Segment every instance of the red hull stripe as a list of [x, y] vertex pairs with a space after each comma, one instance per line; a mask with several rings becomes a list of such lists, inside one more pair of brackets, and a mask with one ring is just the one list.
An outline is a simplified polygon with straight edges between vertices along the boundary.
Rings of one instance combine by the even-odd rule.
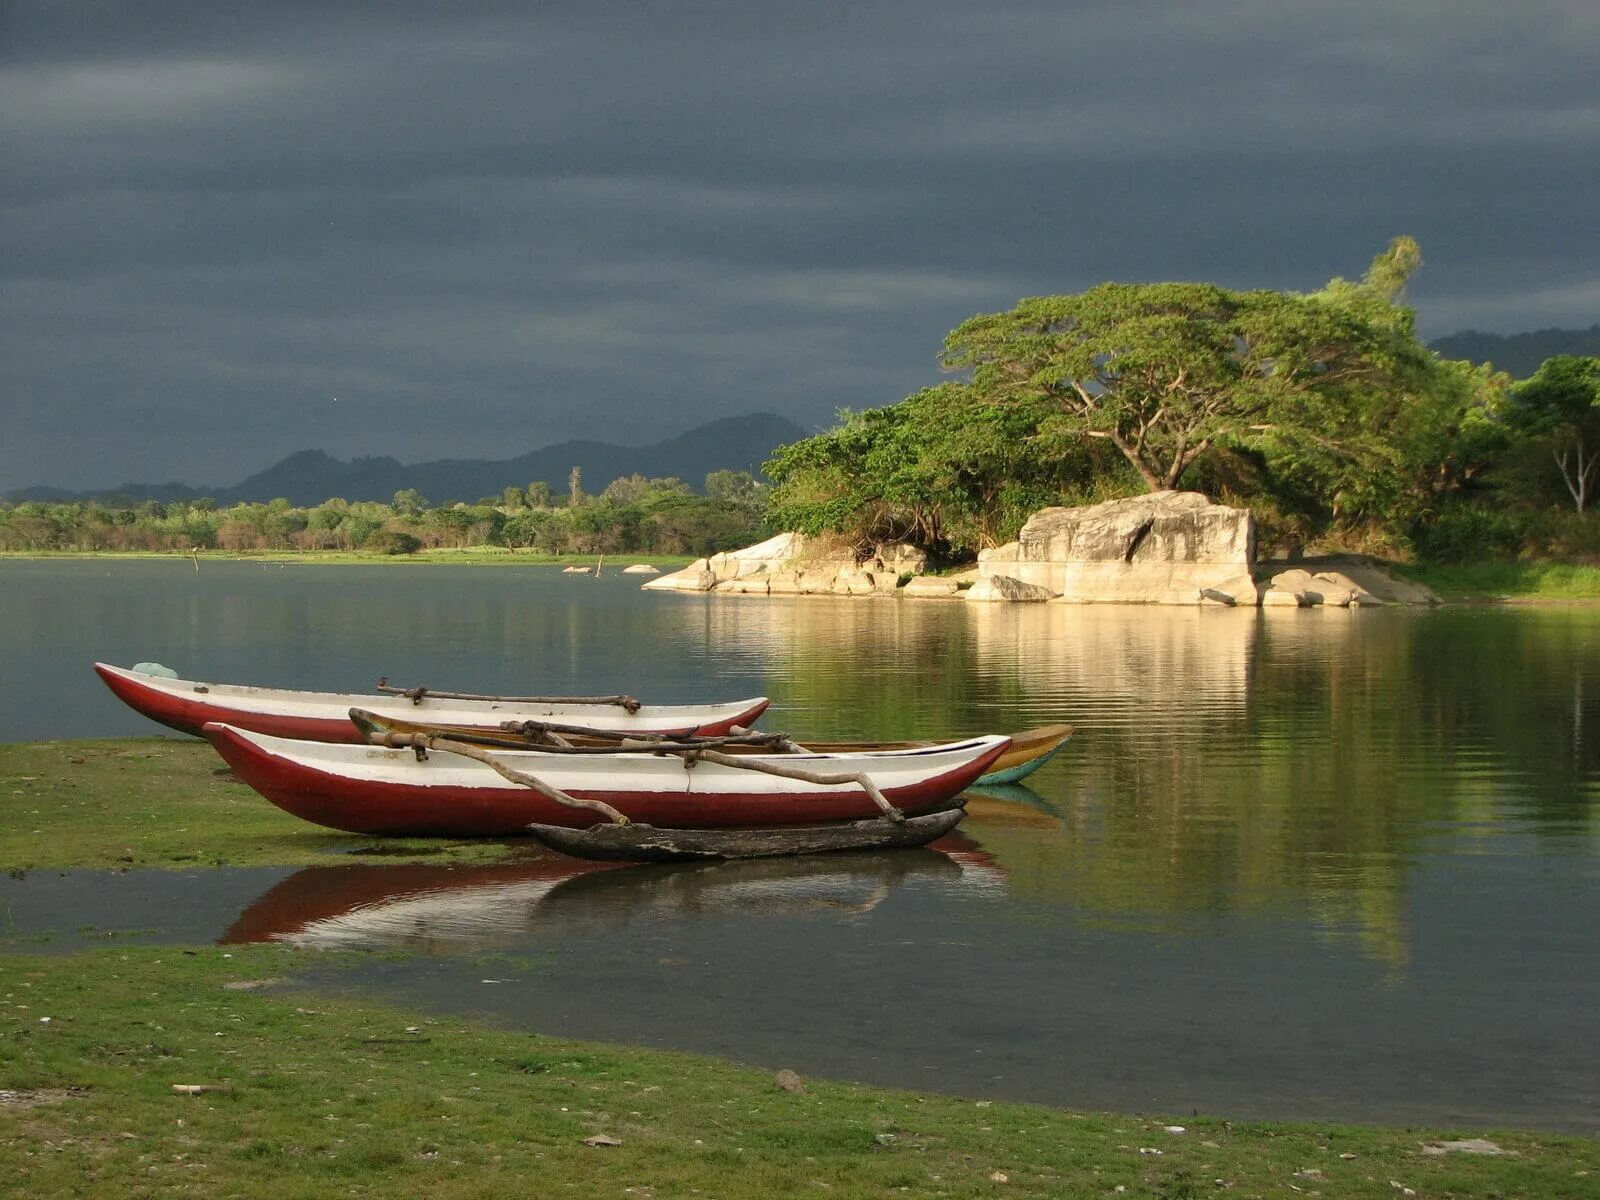
[[[531, 822], [579, 828], [594, 824], [595, 814], [562, 806], [526, 788], [509, 785], [504, 788], [415, 786], [384, 781], [355, 779], [293, 761], [267, 751], [225, 725], [212, 725], [204, 732], [238, 777], [286, 812], [319, 825], [366, 835], [519, 836]], [[678, 790], [612, 792], [601, 790], [575, 792], [579, 797], [605, 800], [634, 820], [665, 827], [720, 827], [776, 825], [859, 819], [877, 815], [878, 810], [862, 789], [839, 787], [812, 794], [739, 793], [693, 794]], [[911, 815], [928, 811], [952, 799], [980, 777], [1009, 744], [1002, 740], [956, 769], [911, 785], [884, 789], [890, 801]]]

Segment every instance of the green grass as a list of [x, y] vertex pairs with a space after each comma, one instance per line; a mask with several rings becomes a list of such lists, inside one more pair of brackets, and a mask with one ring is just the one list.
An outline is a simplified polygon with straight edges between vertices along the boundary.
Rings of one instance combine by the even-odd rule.
[[518, 852], [526, 845], [515, 841], [424, 839], [380, 839], [322, 829], [288, 815], [233, 778], [209, 744], [199, 739], [177, 737], [0, 745], [0, 869], [164, 867], [186, 868], [198, 865], [307, 865], [349, 861], [491, 862]]
[[[428, 1196], [432, 1200], [514, 1196], [714, 1197], [832, 1196], [1197, 1197], [1535, 1197], [1552, 1200], [1595, 1196], [1600, 1147], [1587, 1139], [1530, 1133], [1393, 1129], [1079, 1113], [807, 1080], [802, 1095], [780, 1089], [771, 1071], [667, 1052], [619, 1049], [484, 1028], [465, 1021], [308, 992], [284, 980], [329, 959], [274, 947], [192, 948], [115, 946], [64, 956], [0, 955], [0, 1084], [0, 1174], [19, 1196], [288, 1198]], [[1424, 1144], [1457, 1136], [1488, 1136], [1513, 1156], [1424, 1155]], [[213, 1085], [225, 1090], [194, 1096], [174, 1094], [172, 1084]], [[279, 980], [252, 990], [229, 990], [227, 982]], [[605, 1148], [583, 1144], [595, 1134], [621, 1141]]]
[[1536, 602], [1541, 601], [1600, 601], [1600, 566], [1572, 564], [1484, 562], [1458, 565], [1417, 564], [1393, 565], [1396, 573], [1430, 587], [1446, 601]]

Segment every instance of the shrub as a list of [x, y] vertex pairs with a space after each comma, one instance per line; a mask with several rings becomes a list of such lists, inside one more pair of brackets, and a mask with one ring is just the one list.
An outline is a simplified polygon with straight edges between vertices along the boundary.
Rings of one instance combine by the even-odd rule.
[[390, 529], [379, 529], [366, 538], [363, 549], [387, 555], [415, 554], [422, 548], [422, 541], [414, 535], [400, 530]]

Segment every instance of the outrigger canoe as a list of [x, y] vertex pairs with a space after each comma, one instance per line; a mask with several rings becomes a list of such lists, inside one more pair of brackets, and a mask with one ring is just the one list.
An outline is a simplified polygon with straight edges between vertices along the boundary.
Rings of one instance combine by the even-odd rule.
[[[203, 731], [239, 778], [285, 811], [322, 826], [374, 835], [519, 836], [532, 824], [585, 828], [594, 823], [594, 814], [568, 806], [575, 800], [591, 808], [613, 809], [627, 821], [679, 828], [764, 827], [852, 821], [877, 816], [891, 805], [899, 816], [913, 816], [943, 807], [989, 769], [1010, 743], [1005, 736], [985, 736], [939, 746], [854, 755], [782, 754], [734, 759], [712, 752], [565, 753], [541, 751], [446, 750], [441, 739], [430, 740], [431, 749], [399, 749], [291, 740], [212, 722]], [[809, 782], [792, 776], [805, 771], [850, 782]]]
[[[420, 733], [437, 733], [481, 745], [511, 749], [535, 749], [552, 743], [536, 727], [525, 731], [506, 729], [487, 731], [475, 729], [441, 727], [418, 721], [415, 717], [399, 718], [382, 717], [360, 708], [352, 711], [349, 718], [362, 730], [363, 740], [383, 745], [391, 735], [408, 736]], [[1075, 732], [1070, 724], [1051, 724], [1009, 735], [1011, 744], [978, 781], [978, 787], [1013, 783], [1033, 773], [1056, 755]], [[829, 754], [853, 754], [924, 748], [940, 744], [932, 741], [838, 742], [804, 740], [789, 743], [802, 752]], [[560, 737], [574, 745], [595, 747], [620, 745], [624, 735], [599, 735], [563, 730]], [[728, 753], [752, 753], [752, 747], [726, 746]]]
[[141, 714], [179, 731], [199, 735], [211, 721], [286, 738], [354, 744], [364, 740], [347, 715], [352, 706], [370, 710], [384, 717], [493, 731], [505, 722], [567, 722], [621, 734], [660, 733], [719, 735], [752, 724], [770, 704], [765, 697], [708, 705], [645, 705], [629, 697], [553, 700], [468, 698], [420, 689], [389, 689], [389, 694], [365, 695], [298, 691], [202, 682], [148, 675], [97, 662], [94, 668], [114, 694]]

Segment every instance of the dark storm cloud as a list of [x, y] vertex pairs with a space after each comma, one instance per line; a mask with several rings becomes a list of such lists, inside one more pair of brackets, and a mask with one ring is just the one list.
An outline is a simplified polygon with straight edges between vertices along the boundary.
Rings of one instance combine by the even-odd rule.
[[570, 435], [644, 442], [709, 417], [769, 408], [818, 424], [837, 406], [887, 403], [934, 378], [941, 336], [970, 313], [1107, 279], [1206, 278], [1241, 286], [1315, 287], [1333, 274], [1356, 274], [1394, 233], [1416, 234], [1429, 261], [1412, 294], [1425, 332], [1592, 322], [1600, 306], [1592, 199], [1600, 182], [1600, 90], [1591, 64], [1600, 24], [1587, 2], [1293, 5], [1233, 4], [889, 4], [763, 7], [746, 4], [310, 5], [12, 3], [0, 28], [3, 377], [0, 488], [45, 480], [85, 486], [138, 478], [227, 483], [297, 447], [418, 457], [511, 454]]

